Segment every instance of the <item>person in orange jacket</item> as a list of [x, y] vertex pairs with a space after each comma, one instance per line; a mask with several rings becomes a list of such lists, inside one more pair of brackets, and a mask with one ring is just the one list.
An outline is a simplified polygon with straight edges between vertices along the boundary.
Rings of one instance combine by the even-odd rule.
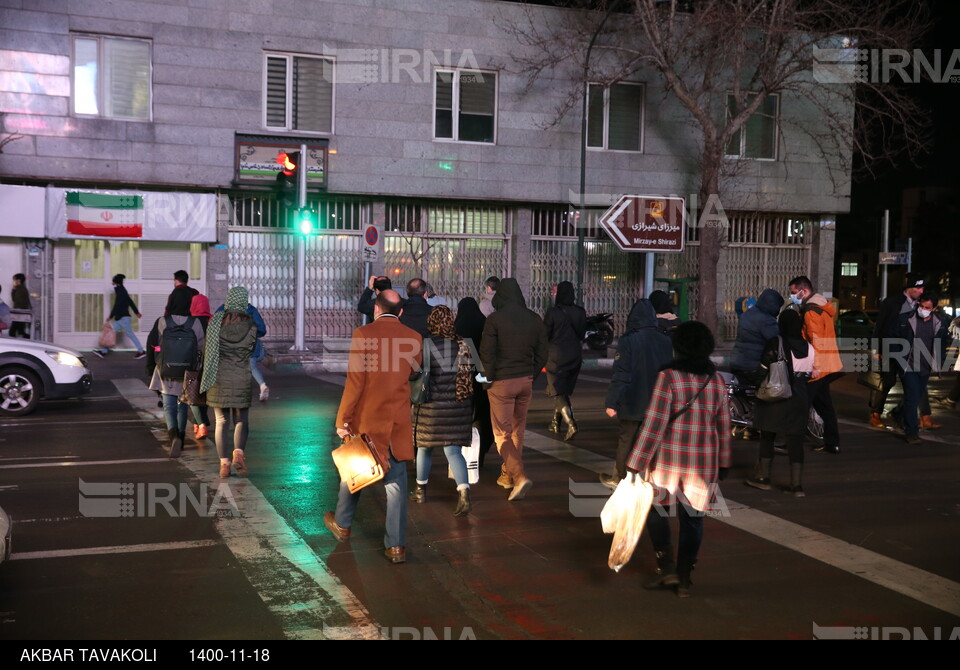
[[832, 302], [816, 292], [810, 279], [805, 276], [797, 276], [789, 282], [790, 301], [798, 307], [803, 321], [803, 336], [815, 349], [814, 369], [807, 387], [810, 404], [820, 414], [824, 424], [824, 442], [816, 450], [834, 454], [839, 454], [839, 431], [837, 415], [833, 405], [830, 389], [830, 384], [842, 376], [843, 365], [837, 347], [835, 324], [835, 308]]

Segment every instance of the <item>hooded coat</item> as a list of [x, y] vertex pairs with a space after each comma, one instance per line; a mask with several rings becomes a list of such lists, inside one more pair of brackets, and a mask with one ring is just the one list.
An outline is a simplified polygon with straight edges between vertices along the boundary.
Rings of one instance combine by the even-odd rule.
[[659, 330], [657, 316], [650, 300], [642, 299], [635, 303], [628, 317], [626, 333], [619, 339], [610, 386], [605, 401], [605, 407], [616, 410], [619, 420], [643, 421], [658, 373], [662, 367], [671, 361], [673, 351], [670, 337]]
[[207, 405], [216, 408], [247, 408], [251, 406], [252, 394], [251, 387], [252, 377], [249, 361], [253, 351], [256, 339], [256, 326], [252, 318], [244, 312], [229, 310], [224, 314], [224, 321], [220, 330], [219, 357], [219, 366], [215, 383], [207, 391]]
[[573, 285], [569, 282], [561, 282], [558, 286], [556, 304], [547, 311], [544, 321], [548, 342], [548, 356], [546, 365], [547, 381], [546, 395], [551, 396], [567, 396], [573, 394], [582, 364], [583, 339], [586, 329], [586, 314], [583, 308], [574, 304], [575, 295]]
[[547, 361], [548, 344], [546, 331], [540, 317], [527, 307], [519, 285], [514, 278], [502, 279], [493, 302], [496, 311], [486, 318], [479, 352], [484, 375], [490, 382], [523, 377], [536, 377]]
[[781, 295], [773, 289], [765, 289], [760, 295], [756, 304], [740, 316], [738, 331], [731, 360], [731, 368], [735, 370], [755, 371], [761, 367], [761, 358], [767, 343], [773, 338], [779, 336], [779, 327], [776, 319], [784, 302]]

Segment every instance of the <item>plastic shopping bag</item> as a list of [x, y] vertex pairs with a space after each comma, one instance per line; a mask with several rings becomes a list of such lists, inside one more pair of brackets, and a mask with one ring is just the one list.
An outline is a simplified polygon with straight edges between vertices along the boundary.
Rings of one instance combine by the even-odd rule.
[[613, 540], [608, 559], [608, 566], [616, 572], [629, 562], [643, 530], [654, 496], [653, 485], [632, 473], [621, 481], [601, 512], [601, 522], [604, 533], [613, 534]]
[[110, 320], [107, 320], [103, 325], [98, 341], [99, 347], [110, 348], [116, 346], [116, 341], [117, 339], [116, 332]]
[[479, 483], [479, 471], [478, 466], [480, 451], [480, 436], [477, 428], [473, 426], [471, 445], [462, 447], [462, 452], [466, 462], [468, 475], [468, 483], [472, 485]]

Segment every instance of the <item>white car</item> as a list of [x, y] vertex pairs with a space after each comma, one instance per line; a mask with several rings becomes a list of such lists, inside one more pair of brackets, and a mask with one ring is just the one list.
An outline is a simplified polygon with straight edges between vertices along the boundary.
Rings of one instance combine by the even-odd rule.
[[0, 563], [9, 559], [11, 551], [11, 540], [12, 522], [10, 518], [2, 508], [0, 508]]
[[51, 343], [20, 338], [0, 337], [0, 416], [21, 416], [33, 412], [41, 399], [54, 399], [80, 396], [90, 392], [93, 376], [80, 352]]

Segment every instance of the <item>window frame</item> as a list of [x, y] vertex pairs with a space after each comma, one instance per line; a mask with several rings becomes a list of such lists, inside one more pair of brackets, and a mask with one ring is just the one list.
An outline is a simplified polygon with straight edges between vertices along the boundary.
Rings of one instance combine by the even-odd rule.
[[[619, 153], [640, 154], [644, 153], [645, 143], [646, 84], [642, 82], [630, 82], [624, 81], [605, 86], [599, 82], [587, 82], [587, 125], [586, 123], [587, 133], [584, 139], [588, 151], [605, 151]], [[639, 147], [635, 149], [617, 149], [609, 148], [610, 140], [609, 132], [610, 128], [610, 91], [615, 86], [635, 86], [641, 89], [639, 116]], [[589, 145], [590, 111], [590, 89], [595, 86], [601, 86], [603, 90], [603, 146], [593, 146]]]
[[[498, 71], [475, 68], [441, 67], [434, 67], [432, 75], [433, 84], [432, 99], [432, 138], [434, 142], [457, 143], [484, 146], [498, 145], [499, 102], [499, 89], [500, 79]], [[482, 75], [492, 75], [494, 79], [493, 122], [493, 137], [491, 142], [459, 139], [460, 93], [460, 77], [461, 73], [478, 73]], [[437, 110], [438, 74], [443, 72], [452, 74], [451, 109], [451, 125], [452, 137], [437, 137]]]
[[[265, 51], [263, 55], [262, 81], [261, 92], [262, 97], [261, 116], [261, 124], [264, 129], [271, 132], [282, 132], [322, 136], [331, 136], [335, 135], [336, 109], [336, 88], [337, 66], [335, 57], [328, 55]], [[293, 127], [293, 80], [294, 72], [293, 61], [297, 58], [302, 58], [326, 61], [330, 64], [330, 71], [332, 75], [330, 99], [330, 130], [309, 130]], [[268, 125], [268, 87], [269, 69], [268, 64], [270, 58], [283, 58], [287, 61], [285, 81], [285, 125], [281, 127]]]
[[[745, 123], [736, 131], [740, 141], [739, 154], [727, 154], [727, 147], [724, 147], [724, 157], [728, 159], [737, 159], [775, 162], [779, 160], [780, 136], [781, 98], [780, 93], [771, 93], [767, 96], [776, 99], [776, 108], [773, 116], [772, 141], [773, 157], [759, 156], [746, 156], [746, 127], [750, 120], [758, 116], [765, 116], [761, 111], [763, 105], [749, 117]], [[730, 109], [730, 104], [733, 93], [727, 92], [725, 112], [729, 119]], [[749, 92], [747, 96], [756, 96], [760, 93]]]
[[[133, 37], [93, 33], [70, 32], [71, 59], [70, 78], [70, 115], [77, 118], [135, 122], [153, 122], [153, 40], [148, 38]], [[147, 45], [149, 68], [147, 87], [148, 97], [146, 118], [107, 115], [104, 111], [107, 107], [106, 100], [106, 82], [105, 51], [104, 44], [108, 41], [121, 41], [141, 43]], [[77, 40], [89, 40], [97, 42], [97, 55], [96, 59], [97, 75], [95, 84], [97, 113], [78, 112], [76, 108], [78, 91], [76, 71], [78, 66], [77, 59]]]

